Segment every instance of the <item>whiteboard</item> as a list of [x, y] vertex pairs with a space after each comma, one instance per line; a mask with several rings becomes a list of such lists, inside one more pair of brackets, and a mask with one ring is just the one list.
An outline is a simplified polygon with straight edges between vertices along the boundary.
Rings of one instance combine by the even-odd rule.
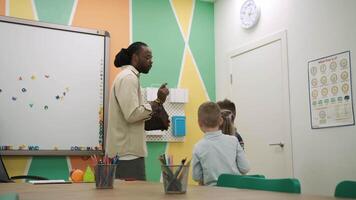
[[[0, 17], [0, 24], [0, 144], [1, 154], [17, 151], [21, 145], [32, 154], [36, 154], [42, 151], [70, 151], [74, 154], [82, 154], [78, 147], [85, 151], [88, 147], [93, 150], [101, 145], [104, 140], [104, 103], [107, 90], [106, 77], [108, 34], [97, 31], [36, 22], [5, 17]], [[29, 151], [28, 147], [36, 147], [40, 149]], [[75, 147], [76, 152], [71, 151]]]

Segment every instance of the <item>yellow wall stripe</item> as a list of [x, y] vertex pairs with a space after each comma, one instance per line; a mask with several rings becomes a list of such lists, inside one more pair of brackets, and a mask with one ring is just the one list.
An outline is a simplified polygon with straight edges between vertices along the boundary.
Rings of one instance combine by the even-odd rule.
[[9, 12], [9, 16], [21, 18], [26, 19], [35, 20], [35, 14], [34, 16], [32, 1], [30, 0], [9, 0], [9, 4], [10, 4], [9, 8], [10, 8]]
[[[4, 156], [3, 158], [4, 164], [10, 177], [13, 176], [23, 175], [27, 175], [28, 167], [31, 161], [31, 158], [33, 157], [23, 156]], [[21, 182], [20, 180], [19, 182]]]
[[194, 0], [171, 0], [171, 5], [172, 5], [175, 12], [176, 16], [178, 20], [183, 33], [184, 38], [187, 40], [188, 38], [189, 28], [191, 23], [191, 19], [193, 15], [193, 6]]
[[[187, 157], [191, 160], [192, 150], [195, 144], [202, 138], [203, 134], [200, 129], [198, 125], [197, 118], [197, 109], [203, 102], [207, 101], [206, 95], [201, 80], [200, 82], [199, 74], [193, 60], [193, 57], [188, 47], [185, 52], [183, 70], [182, 75], [182, 79], [180, 83], [180, 88], [189, 88], [189, 102], [185, 105], [186, 121], [187, 132], [184, 143], [169, 143], [167, 151], [167, 155], [173, 155], [175, 164], [179, 164], [179, 162], [182, 158]], [[189, 180], [189, 184], [196, 184], [192, 179], [191, 169], [190, 168]]]

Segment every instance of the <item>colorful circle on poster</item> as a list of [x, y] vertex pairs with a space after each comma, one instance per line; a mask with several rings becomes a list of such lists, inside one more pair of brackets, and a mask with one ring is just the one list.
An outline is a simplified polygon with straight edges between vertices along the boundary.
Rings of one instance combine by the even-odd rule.
[[340, 61], [340, 65], [342, 68], [346, 68], [348, 63], [347, 59], [345, 58], [344, 58]]
[[348, 79], [348, 74], [349, 76], [348, 72], [344, 71], [341, 73], [341, 79], [345, 81], [346, 80]]
[[319, 117], [322, 119], [326, 118], [326, 112], [324, 111], [320, 111], [319, 113]]
[[334, 95], [336, 95], [338, 92], [338, 87], [337, 86], [333, 86], [331, 89], [331, 93]]
[[327, 68], [325, 64], [322, 64], [320, 67], [320, 71], [323, 73], [325, 73]]
[[312, 97], [315, 98], [318, 96], [318, 89], [317, 91], [316, 89], [312, 91]]
[[311, 67], [310, 71], [313, 76], [315, 76], [317, 73], [317, 67], [313, 66], [314, 67]]
[[320, 82], [324, 85], [328, 84], [327, 83], [327, 77], [326, 76], [322, 76], [320, 80]]
[[342, 90], [344, 93], [348, 93], [349, 89], [349, 84], [346, 83], [342, 85]]
[[314, 78], [314, 80], [313, 78], [311, 82], [312, 86], [316, 87], [318, 83], [317, 79]]
[[337, 74], [333, 73], [330, 77], [330, 79], [332, 83], [336, 83], [337, 81]]
[[331, 71], [335, 71], [337, 67], [337, 63], [334, 61], [330, 63], [329, 67]]
[[323, 88], [321, 91], [321, 93], [323, 96], [327, 96], [328, 92], [328, 89], [327, 88]]

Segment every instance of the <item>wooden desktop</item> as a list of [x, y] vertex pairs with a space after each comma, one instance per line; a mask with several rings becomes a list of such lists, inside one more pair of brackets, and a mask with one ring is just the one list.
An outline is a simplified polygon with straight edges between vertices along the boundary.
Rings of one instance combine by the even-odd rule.
[[183, 199], [206, 200], [210, 199], [217, 200], [222, 199], [227, 200], [231, 199], [236, 200], [252, 200], [256, 199], [291, 200], [326, 200], [337, 199], [332, 197], [310, 195], [273, 192], [218, 187], [208, 186], [197, 186], [189, 185], [186, 194], [165, 194], [162, 183], [158, 183], [139, 181], [120, 181], [116, 180], [114, 184], [114, 189], [95, 189], [95, 183], [56, 184], [34, 185], [27, 183], [0, 183], [0, 194], [15, 192], [19, 194], [20, 200], [92, 200], [96, 199], [101, 200], [125, 200], [146, 199], [150, 200], [165, 199]]

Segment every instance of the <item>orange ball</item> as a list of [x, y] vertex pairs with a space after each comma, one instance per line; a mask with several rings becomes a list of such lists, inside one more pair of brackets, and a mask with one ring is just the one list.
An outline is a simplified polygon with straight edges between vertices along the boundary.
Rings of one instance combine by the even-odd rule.
[[84, 172], [82, 170], [78, 169], [74, 170], [71, 174], [71, 178], [73, 182], [82, 182], [83, 180]]

